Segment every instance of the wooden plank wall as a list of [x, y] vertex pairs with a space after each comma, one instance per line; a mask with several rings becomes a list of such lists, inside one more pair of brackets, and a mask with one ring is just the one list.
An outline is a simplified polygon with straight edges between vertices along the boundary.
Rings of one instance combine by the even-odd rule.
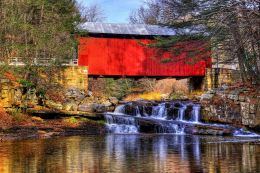
[[[80, 38], [79, 52], [79, 66], [88, 66], [89, 71], [88, 72], [89, 75], [116, 76], [144, 76], [148, 77], [157, 76], [181, 77], [194, 76], [205, 76], [205, 69], [211, 65], [211, 60], [209, 51], [202, 55], [196, 56], [191, 58], [188, 54], [189, 49], [193, 49], [202, 44], [197, 41], [193, 41], [180, 44], [184, 51], [174, 55], [169, 52], [163, 53], [158, 49], [148, 47], [139, 43], [143, 43], [145, 44], [153, 42], [153, 40], [145, 39], [108, 38], [96, 38], [90, 37], [88, 38]], [[163, 63], [163, 61], [167, 61], [169, 60], [172, 62]]]

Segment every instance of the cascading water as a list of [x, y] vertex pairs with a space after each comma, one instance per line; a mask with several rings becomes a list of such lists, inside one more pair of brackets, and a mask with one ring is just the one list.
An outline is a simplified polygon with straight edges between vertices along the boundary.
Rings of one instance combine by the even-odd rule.
[[[138, 121], [142, 120], [147, 121], [153, 120], [157, 124], [153, 127], [153, 131], [157, 133], [169, 133], [184, 134], [184, 132], [185, 126], [174, 123], [171, 122], [173, 121], [166, 120], [169, 116], [166, 109], [171, 109], [175, 108], [174, 104], [176, 103], [172, 102], [173, 103], [168, 103], [168, 108], [167, 108], [166, 103], [160, 103], [156, 105], [151, 108], [150, 115], [149, 113], [145, 111], [145, 106], [132, 105], [134, 104], [129, 102], [128, 106], [129, 106], [135, 110], [132, 111], [136, 114], [134, 116], [128, 115], [125, 113], [125, 109], [127, 105], [120, 105], [117, 107], [113, 113], [106, 113], [105, 116], [107, 124], [108, 131], [111, 133], [138, 133], [139, 131]], [[187, 105], [191, 104], [192, 103], [187, 103], [185, 104], [183, 103], [179, 105], [178, 110], [178, 114], [175, 120], [176, 121], [184, 121], [185, 115], [185, 110], [187, 109]], [[198, 106], [195, 106], [192, 114], [194, 114], [195, 120], [195, 121], [192, 120], [188, 123], [198, 122], [199, 118], [199, 113]], [[141, 107], [143, 111], [139, 111]]]
[[179, 109], [178, 114], [178, 119], [179, 121], [183, 121], [184, 119], [185, 110], [187, 109], [186, 105], [185, 105]]
[[161, 103], [163, 104], [159, 104], [158, 106], [154, 106], [152, 110], [152, 115], [150, 115], [154, 118], [158, 118], [162, 119], [166, 117], [165, 108], [165, 103]]
[[[200, 122], [200, 114], [201, 106], [198, 104], [194, 104], [191, 102], [181, 102], [176, 102], [153, 103], [146, 107], [145, 108], [145, 104], [135, 103], [131, 102], [124, 105], [120, 105], [116, 108], [114, 112], [109, 112], [105, 114], [106, 124], [108, 132], [113, 133], [138, 133], [142, 132], [159, 133], [167, 133], [184, 134], [187, 132], [193, 134], [193, 128], [196, 128], [198, 126], [203, 127], [202, 129], [208, 128], [217, 129], [221, 128], [224, 129], [232, 130], [234, 136], [251, 136], [255, 137], [258, 136], [257, 134], [245, 131], [231, 126], [218, 124], [206, 124]], [[130, 110], [131, 115], [125, 114]]]
[[195, 105], [193, 106], [192, 115], [192, 119], [195, 123], [199, 123], [200, 109], [201, 108], [200, 105]]
[[137, 117], [141, 117], [141, 114], [138, 106], [137, 105], [135, 109], [136, 115]]
[[120, 105], [116, 107], [114, 111], [115, 114], [124, 114], [125, 110], [125, 105]]
[[106, 113], [105, 118], [107, 123], [106, 124], [107, 128], [110, 134], [111, 133], [138, 133], [138, 125], [133, 117], [115, 116], [107, 114]]

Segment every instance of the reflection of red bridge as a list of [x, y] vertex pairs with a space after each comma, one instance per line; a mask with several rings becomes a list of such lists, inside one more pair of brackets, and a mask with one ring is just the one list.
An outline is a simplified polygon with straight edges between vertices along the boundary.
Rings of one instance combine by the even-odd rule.
[[211, 65], [211, 60], [209, 52], [200, 55], [190, 56], [189, 51], [202, 45], [202, 43], [197, 41], [192, 41], [178, 44], [177, 46], [181, 47], [183, 51], [178, 53], [178, 55], [173, 55], [169, 53], [160, 53], [159, 49], [145, 47], [140, 43], [151, 43], [154, 36], [171, 36], [175, 34], [174, 31], [156, 26], [138, 25], [97, 24], [91, 23], [82, 24], [82, 29], [88, 31], [89, 37], [80, 37], [79, 54], [79, 65], [84, 66], [88, 66], [89, 70], [89, 75], [96, 76], [114, 76], [137, 77], [180, 77], [205, 76], [205, 69]]

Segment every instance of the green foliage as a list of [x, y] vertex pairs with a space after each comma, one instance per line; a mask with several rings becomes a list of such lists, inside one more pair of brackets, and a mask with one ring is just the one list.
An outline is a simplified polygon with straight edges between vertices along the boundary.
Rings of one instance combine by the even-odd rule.
[[176, 100], [181, 99], [186, 96], [186, 94], [180, 91], [176, 91], [178, 92], [173, 92], [170, 96], [171, 99]]
[[36, 92], [37, 95], [40, 96], [45, 96], [46, 94], [46, 89], [44, 88], [38, 88], [38, 90]]
[[22, 87], [29, 89], [27, 88], [31, 88], [35, 85], [30, 81], [28, 81], [24, 79], [22, 79], [18, 82], [22, 85]]
[[80, 121], [87, 123], [91, 123], [103, 126], [106, 124], [105, 120], [93, 120], [86, 118], [80, 118]]
[[134, 84], [134, 80], [128, 79], [125, 78], [116, 80], [112, 78], [107, 78], [105, 79], [106, 87], [106, 92], [108, 96], [116, 97], [120, 99], [122, 98], [129, 93], [130, 93], [130, 89]]
[[21, 60], [26, 64], [30, 65], [35, 62], [35, 58], [39, 61], [49, 59], [53, 60], [53, 62], [59, 62], [66, 58], [71, 58], [73, 53], [73, 46], [75, 43], [75, 39], [72, 34], [76, 25], [80, 22], [80, 15], [75, 0], [61, 0], [57, 1], [41, 0], [29, 0], [25, 1], [15, 0], [1, 0], [0, 7], [2, 13], [0, 13], [0, 22], [1, 26], [0, 31], [0, 39], [1, 43], [0, 48], [0, 60], [7, 62], [9, 58], [17, 57], [21, 57]]
[[[208, 43], [208, 45], [199, 46], [189, 52], [189, 58], [194, 60], [186, 61], [189, 63], [195, 63], [208, 57], [203, 53], [213, 52], [211, 56], [217, 59], [222, 64], [239, 64], [241, 77], [245, 83], [249, 81], [253, 83], [260, 84], [260, 49], [259, 40], [260, 36], [259, 27], [259, 11], [260, 3], [253, 0], [233, 1], [235, 0], [216, 0], [212, 1], [204, 0], [147, 0], [144, 5], [139, 8], [130, 18], [132, 22], [145, 23], [150, 23], [147, 19], [152, 18], [158, 20], [154, 23], [170, 27], [175, 29], [176, 35], [170, 38], [157, 38], [158, 42], [147, 45], [151, 47], [161, 48], [163, 51], [175, 53], [171, 51], [172, 47], [181, 42], [194, 40], [198, 40], [201, 42]], [[186, 51], [180, 47], [178, 48], [184, 52]]]
[[23, 87], [28, 88], [34, 87], [39, 93], [44, 94], [49, 88], [58, 87], [56, 78], [61, 79], [56, 75], [61, 69], [61, 64], [70, 59], [75, 55], [75, 49], [77, 45], [76, 37], [74, 35], [74, 30], [81, 20], [79, 10], [75, 0], [60, 0], [56, 1], [50, 0], [27, 0], [23, 1], [17, 0], [1, 0], [0, 5], [0, 54], [0, 63], [7, 64], [14, 61], [13, 58], [17, 59], [26, 65], [22, 67], [11, 67], [7, 65], [2, 65], [0, 68], [0, 74], [9, 71], [15, 74], [17, 78], [22, 79], [18, 81]]
[[72, 116], [72, 117], [65, 119], [65, 122], [71, 124], [76, 124], [80, 121], [78, 119]]

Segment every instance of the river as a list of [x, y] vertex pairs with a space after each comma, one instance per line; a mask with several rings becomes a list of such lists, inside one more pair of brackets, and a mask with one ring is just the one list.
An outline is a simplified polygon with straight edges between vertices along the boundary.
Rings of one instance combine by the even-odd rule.
[[83, 136], [61, 137], [47, 139], [0, 142], [0, 172], [3, 173], [100, 173], [154, 173], [152, 172], [161, 173], [173, 172], [180, 173], [196, 173], [194, 172], [217, 173], [253, 173], [260, 172], [260, 145], [253, 142], [245, 142], [257, 140], [253, 138], [205, 136], [164, 134], [111, 134], [104, 136]]

